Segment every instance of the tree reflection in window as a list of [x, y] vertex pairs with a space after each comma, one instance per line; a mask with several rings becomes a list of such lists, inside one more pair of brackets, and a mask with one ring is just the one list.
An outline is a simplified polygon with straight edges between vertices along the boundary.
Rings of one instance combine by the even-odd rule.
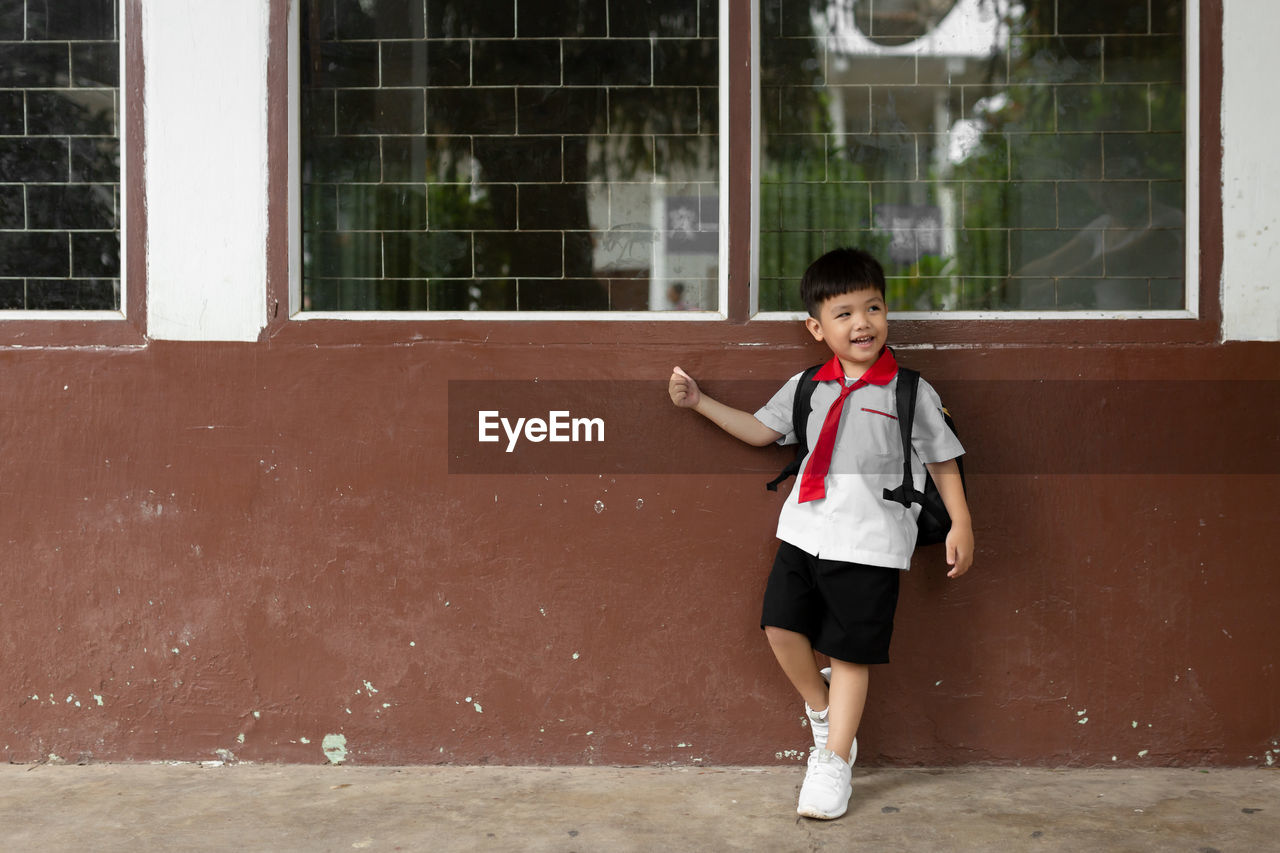
[[303, 310], [583, 311], [715, 309], [718, 301], [718, 4], [707, 0], [668, 0], [647, 4], [545, 0], [433, 2], [411, 4], [389, 0], [315, 0], [303, 3], [302, 136], [304, 231]]
[[793, 283], [809, 259], [836, 245], [854, 243], [875, 251], [887, 264], [891, 304], [896, 310], [1143, 310], [1183, 308], [1185, 114], [1183, 4], [1125, 0], [954, 0], [766, 0], [761, 5], [762, 56], [761, 309], [799, 310]]

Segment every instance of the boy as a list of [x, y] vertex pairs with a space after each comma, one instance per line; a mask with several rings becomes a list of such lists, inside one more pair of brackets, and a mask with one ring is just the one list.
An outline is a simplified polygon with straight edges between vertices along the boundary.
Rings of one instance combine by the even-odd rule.
[[[800, 286], [809, 315], [804, 322], [815, 339], [826, 343], [833, 356], [818, 373], [806, 433], [811, 448], [780, 514], [777, 535], [781, 542], [766, 588], [761, 625], [781, 668], [803, 698], [815, 741], [796, 811], [802, 816], [830, 820], [845, 814], [851, 793], [851, 767], [856, 759], [856, 734], [866, 701], [870, 664], [887, 663], [901, 570], [908, 569], [915, 542], [919, 505], [908, 508], [883, 498], [883, 489], [897, 487], [902, 477], [901, 440], [895, 412], [896, 361], [887, 346], [887, 316], [883, 268], [871, 255], [857, 249], [836, 249], [809, 265]], [[945, 423], [937, 393], [921, 379], [912, 433], [913, 463], [917, 487], [923, 486], [923, 467], [928, 467], [953, 522], [945, 543], [949, 578], [960, 577], [971, 565], [974, 544], [970, 516], [955, 460], [964, 450]], [[676, 366], [668, 384], [674, 405], [693, 409], [739, 439], [756, 446], [795, 443], [792, 414], [796, 376], [753, 415], [709, 399], [683, 370]], [[814, 651], [830, 657], [831, 668], [819, 670]]]

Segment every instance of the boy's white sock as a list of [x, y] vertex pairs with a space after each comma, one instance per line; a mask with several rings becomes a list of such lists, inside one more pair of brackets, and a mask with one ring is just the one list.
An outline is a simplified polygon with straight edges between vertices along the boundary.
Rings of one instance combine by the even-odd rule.
[[[816, 749], [822, 749], [826, 747], [829, 731], [829, 705], [820, 712], [815, 711], [805, 702], [806, 713], [813, 733], [814, 744]], [[829, 686], [831, 678], [831, 667], [820, 670], [820, 675]]]
[[815, 749], [823, 749], [826, 745], [829, 733], [829, 724], [828, 719], [829, 707], [819, 712], [815, 711], [805, 702], [806, 713], [813, 736]]

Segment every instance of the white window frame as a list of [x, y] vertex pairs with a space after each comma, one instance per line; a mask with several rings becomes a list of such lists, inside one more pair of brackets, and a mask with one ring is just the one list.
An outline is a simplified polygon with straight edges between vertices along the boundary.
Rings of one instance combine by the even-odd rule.
[[685, 322], [727, 319], [729, 300], [728, 273], [728, 218], [731, 207], [728, 180], [728, 104], [729, 0], [718, 0], [718, 133], [719, 163], [718, 167], [719, 201], [717, 309], [682, 311], [302, 311], [301, 147], [299, 62], [300, 58], [299, 2], [290, 2], [288, 55], [289, 77], [289, 171], [288, 182], [289, 270], [289, 319], [295, 321], [323, 320], [432, 322], [462, 320], [482, 322], [509, 321], [542, 322], [586, 321], [655, 321]]

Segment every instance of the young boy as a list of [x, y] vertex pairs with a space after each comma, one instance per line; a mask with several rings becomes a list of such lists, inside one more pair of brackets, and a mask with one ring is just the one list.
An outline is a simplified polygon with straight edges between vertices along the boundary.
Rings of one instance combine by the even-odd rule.
[[[886, 345], [888, 328], [883, 268], [871, 255], [857, 249], [837, 249], [818, 258], [803, 275], [800, 292], [810, 315], [804, 323], [816, 340], [826, 343], [833, 356], [818, 373], [806, 431], [810, 447], [797, 482], [781, 509], [777, 535], [781, 541], [765, 593], [761, 626], [782, 669], [802, 697], [815, 740], [797, 809], [801, 816], [830, 820], [845, 814], [851, 793], [851, 767], [856, 759], [856, 736], [866, 700], [870, 664], [887, 663], [901, 570], [908, 569], [915, 542], [919, 504], [908, 508], [883, 498], [883, 489], [897, 487], [902, 478], [901, 439], [895, 411], [896, 360]], [[945, 543], [949, 577], [960, 577], [971, 565], [974, 543], [969, 512], [955, 460], [964, 450], [945, 423], [938, 394], [921, 379], [912, 429], [913, 467], [917, 487], [922, 487], [924, 466], [932, 476], [953, 522]], [[796, 443], [792, 422], [795, 376], [755, 415], [719, 403], [702, 393], [692, 377], [676, 366], [668, 384], [674, 405], [693, 409], [739, 439], [756, 446]], [[819, 670], [814, 651], [830, 658], [830, 668]]]

